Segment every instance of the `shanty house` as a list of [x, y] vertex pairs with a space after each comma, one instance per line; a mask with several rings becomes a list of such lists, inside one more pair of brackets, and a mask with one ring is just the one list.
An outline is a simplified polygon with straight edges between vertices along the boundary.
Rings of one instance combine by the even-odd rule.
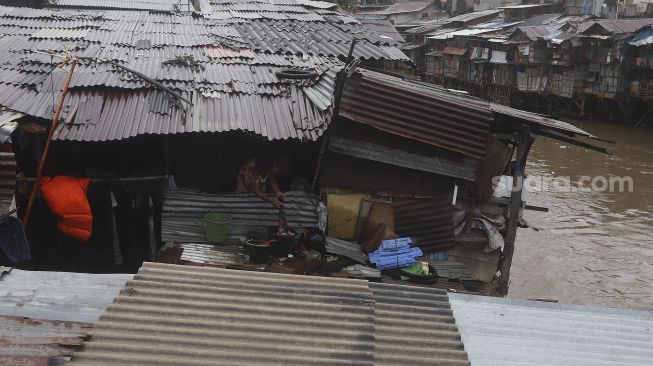
[[52, 147], [44, 175], [64, 175], [91, 178], [91, 187], [88, 195], [93, 214], [93, 236], [84, 246], [64, 240], [56, 251], [51, 242], [56, 235], [56, 222], [43, 201], [37, 198], [27, 230], [35, 257], [45, 260], [52, 250], [57, 256], [84, 257], [88, 267], [121, 263], [134, 271], [143, 259], [152, 259], [161, 240], [161, 214], [164, 188], [169, 186], [167, 176], [174, 175], [175, 186], [208, 192], [233, 192], [239, 167], [246, 158], [271, 151], [288, 157], [288, 183], [313, 180], [319, 145], [316, 141], [325, 133], [333, 115], [336, 77], [349, 53], [371, 67], [386, 61], [408, 61], [395, 40], [370, 30], [329, 3], [287, 1], [281, 5], [234, 1], [202, 2], [201, 12], [43, 9], [1, 7], [0, 16], [3, 24], [0, 52], [0, 105], [18, 122], [12, 135], [20, 174], [18, 206], [24, 209], [38, 165], [45, 130], [50, 125], [73, 60], [77, 61], [62, 107], [58, 128], [54, 131]]
[[[16, 194], [20, 217], [28, 218], [27, 231], [38, 267], [91, 271], [136, 270], [144, 260], [153, 260], [165, 248], [182, 248], [185, 262], [244, 267], [241, 237], [262, 226], [274, 226], [281, 216], [279, 210], [250, 193], [233, 193], [244, 162], [253, 156], [277, 156], [279, 183], [287, 193], [283, 208], [288, 225], [301, 229], [326, 228], [326, 235], [359, 261], [383, 239], [409, 236], [431, 262], [447, 260], [469, 266], [470, 280], [493, 293], [496, 289], [490, 282], [500, 268], [499, 293], [506, 294], [520, 208], [526, 208], [519, 184], [535, 134], [599, 149], [571, 137], [591, 135], [571, 125], [379, 72], [386, 62], [409, 62], [394, 38], [377, 34], [330, 3], [296, 0], [276, 4], [247, 0], [202, 1], [194, 12], [0, 8], [4, 34], [0, 49], [2, 121], [14, 129], [9, 133], [18, 171]], [[41, 171], [42, 151], [49, 146], [46, 130], [53, 127], [53, 143], [44, 165], [44, 175], [84, 178], [89, 188], [84, 194], [93, 218], [92, 236], [83, 243], [61, 234], [60, 219], [51, 213], [52, 207], [39, 197], [29, 217], [30, 192]], [[204, 215], [215, 211], [228, 214], [233, 218], [225, 245], [212, 245], [206, 237]], [[466, 48], [442, 49], [449, 62], [443, 64], [443, 74], [460, 75], [461, 64], [470, 60]], [[495, 193], [495, 178], [515, 182], [516, 192]], [[475, 51], [474, 57], [490, 57]]]

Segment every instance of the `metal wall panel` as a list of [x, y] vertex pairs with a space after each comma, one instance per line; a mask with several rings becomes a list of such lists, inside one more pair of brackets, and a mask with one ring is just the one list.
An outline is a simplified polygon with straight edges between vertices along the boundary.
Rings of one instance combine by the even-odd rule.
[[214, 268], [145, 263], [137, 275], [130, 281], [96, 324], [82, 351], [75, 354], [70, 365], [136, 364], [146, 365], [372, 365], [374, 350], [374, 318], [373, 299], [366, 281], [228, 270]]
[[395, 231], [401, 236], [408, 236], [412, 237], [416, 245], [420, 247], [423, 251], [428, 252], [439, 250], [455, 245], [454, 238], [454, 230], [452, 200], [452, 196], [444, 196], [439, 198], [429, 199], [395, 199], [392, 205], [395, 217]]
[[[265, 227], [277, 225], [278, 211], [268, 203], [250, 193], [209, 194], [180, 189], [171, 189], [165, 192], [162, 215], [162, 241], [197, 243], [206, 243], [204, 224], [204, 215], [208, 212], [218, 212], [231, 214], [233, 219], [229, 236], [232, 241], [237, 241], [240, 236], [246, 235], [248, 231], [255, 231]], [[316, 209], [318, 201], [318, 195], [302, 192], [286, 192], [285, 211], [289, 226], [297, 228], [304, 228], [317, 227], [318, 219]]]

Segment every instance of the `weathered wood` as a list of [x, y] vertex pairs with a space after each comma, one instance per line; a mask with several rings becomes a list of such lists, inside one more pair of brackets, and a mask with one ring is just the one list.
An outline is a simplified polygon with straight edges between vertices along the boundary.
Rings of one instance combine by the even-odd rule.
[[524, 133], [519, 144], [515, 161], [517, 162], [513, 173], [513, 187], [512, 191], [506, 230], [504, 238], [504, 244], [503, 253], [499, 265], [499, 270], [501, 274], [499, 278], [497, 291], [500, 296], [507, 296], [510, 282], [510, 272], [514, 251], [514, 247], [519, 218], [519, 214], [522, 203], [521, 199], [523, 187], [524, 171], [528, 154], [534, 140], [534, 136], [529, 133]]
[[42, 177], [53, 135], [59, 123], [59, 119], [71, 80], [77, 64], [77, 59], [73, 59], [62, 89], [59, 99], [52, 121], [50, 129], [37, 170], [36, 179], [35, 183], [30, 193], [25, 213], [23, 217], [23, 228], [26, 228], [29, 222], [30, 217], [33, 205], [39, 185], [40, 181]]
[[425, 156], [358, 140], [351, 139], [342, 137], [332, 136], [329, 145], [329, 150], [341, 154], [349, 156], [393, 165], [426, 172], [462, 179], [469, 181], [474, 181], [479, 163], [474, 159], [466, 158], [460, 162], [453, 161], [438, 157]]

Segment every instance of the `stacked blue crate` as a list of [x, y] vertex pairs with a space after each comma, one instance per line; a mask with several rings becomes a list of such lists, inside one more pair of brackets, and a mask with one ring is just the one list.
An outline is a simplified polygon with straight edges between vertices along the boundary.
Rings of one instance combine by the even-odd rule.
[[396, 239], [384, 240], [376, 251], [369, 253], [369, 259], [376, 267], [376, 268], [381, 270], [386, 269], [407, 267], [415, 263], [415, 257], [424, 255], [419, 247], [411, 247], [412, 241], [409, 237]]

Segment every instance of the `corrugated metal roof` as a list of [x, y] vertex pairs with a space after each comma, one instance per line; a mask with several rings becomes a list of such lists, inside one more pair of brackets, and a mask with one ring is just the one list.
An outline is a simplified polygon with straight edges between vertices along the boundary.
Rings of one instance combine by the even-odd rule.
[[373, 293], [375, 302], [374, 307], [376, 330], [374, 365], [469, 365], [466, 353], [455, 323], [445, 290], [411, 286], [374, 283], [370, 282], [369, 286]]
[[[0, 107], [46, 119], [52, 118], [52, 91], [59, 92], [66, 76], [66, 70], [56, 69], [49, 75], [59, 60], [33, 51], [48, 52], [55, 49], [63, 56], [65, 47], [74, 56], [97, 58], [101, 61], [80, 60], [66, 102], [67, 110], [90, 99], [95, 100], [69, 126], [61, 125], [54, 138], [81, 141], [103, 141], [124, 139], [143, 134], [168, 134], [194, 132], [250, 131], [271, 139], [293, 138], [314, 140], [321, 136], [332, 118], [335, 75], [344, 65], [339, 59], [347, 55], [354, 35], [359, 39], [354, 55], [365, 59], [409, 61], [392, 38], [383, 37], [329, 4], [289, 0], [283, 3], [246, 0], [233, 2], [214, 2], [212, 17], [196, 14], [130, 11], [52, 10], [0, 7], [0, 26], [7, 35], [0, 39]], [[152, 106], [152, 101], [165, 101], [160, 91], [147, 82], [122, 69], [110, 65], [106, 59], [134, 69], [193, 99], [194, 106], [174, 107], [175, 103], [162, 103]], [[320, 76], [314, 80], [296, 81], [276, 78], [275, 72], [288, 67], [315, 70]], [[114, 6], [112, 1], [78, 0], [90, 6]], [[171, 4], [168, 0], [139, 1], [140, 4]], [[267, 14], [283, 14], [286, 20], [270, 20]], [[217, 20], [213, 15], [229, 11], [229, 17]]]
[[640, 19], [625, 19], [603, 20], [598, 20], [586, 23], [580, 26], [579, 27], [579, 32], [585, 35], [597, 34], [616, 35], [635, 32], [640, 29], [646, 26], [653, 25], [653, 18], [644, 18]]
[[139, 272], [107, 309], [92, 331], [90, 341], [85, 342], [82, 351], [75, 354], [70, 365], [132, 364], [185, 365], [372, 365], [374, 350], [374, 319], [373, 298], [365, 281], [227, 270], [214, 268], [145, 263]]
[[410, 1], [406, 2], [399, 2], [392, 5], [382, 11], [378, 12], [378, 14], [392, 14], [409, 13], [421, 11], [431, 5], [436, 3], [433, 1]]
[[[183, 10], [181, 11], [187, 10], [187, 1], [173, 0], [50, 0], [51, 5], [64, 7], [85, 8], [117, 9], [134, 10], [168, 11], [173, 11], [176, 9]], [[191, 11], [193, 8], [191, 4]]]
[[503, 105], [492, 103], [490, 106], [491, 110], [495, 113], [506, 116], [516, 118], [528, 124], [542, 128], [562, 132], [568, 134], [575, 134], [590, 137], [596, 137], [591, 134], [571, 124], [534, 113], [508, 107]]
[[533, 41], [535, 40], [542, 39], [559, 30], [563, 25], [546, 25], [544, 26], [519, 26], [513, 35], [511, 35], [511, 38], [515, 36], [521, 32], [524, 36]]
[[90, 274], [61, 272], [27, 271], [14, 269], [0, 278], [0, 315], [59, 321], [86, 322], [91, 323], [96, 321], [128, 279], [132, 278], [134, 274]]
[[[278, 212], [268, 203], [251, 194], [230, 193], [226, 194], [208, 194], [179, 189], [170, 189], [165, 192], [162, 215], [162, 241], [197, 243], [206, 243], [204, 224], [204, 215], [208, 212], [219, 212], [231, 214], [233, 219], [231, 224], [229, 237], [234, 240], [246, 235], [250, 231], [276, 225], [278, 221]], [[287, 193], [284, 205], [289, 226], [298, 228], [317, 227], [318, 219], [316, 209], [318, 201], [318, 196], [310, 193], [293, 191]]]
[[449, 294], [452, 309], [470, 361], [474, 366], [495, 365], [515, 366], [520, 365], [650, 365], [653, 358], [653, 312], [583, 306], [457, 294]]
[[401, 34], [397, 31], [392, 23], [388, 19], [382, 18], [376, 18], [357, 14], [356, 19], [362, 24], [363, 24], [368, 28], [373, 30], [382, 36], [389, 37], [393, 39], [398, 42], [405, 42], [405, 40]]
[[485, 154], [485, 138], [488, 132], [492, 117], [488, 104], [477, 100], [462, 97], [430, 85], [416, 83], [368, 70], [360, 70], [347, 80], [340, 108], [340, 114], [355, 121], [395, 134], [479, 158]]
[[415, 245], [420, 247], [425, 252], [429, 252], [438, 251], [455, 245], [454, 238], [453, 210], [451, 197], [441, 197], [432, 199], [407, 199], [403, 200], [397, 199], [394, 200], [392, 206], [395, 218], [395, 231], [402, 236], [411, 236]]
[[494, 18], [500, 14], [500, 10], [486, 10], [482, 11], [474, 12], [458, 15], [458, 16], [435, 20], [435, 21], [428, 22], [420, 26], [407, 30], [406, 33], [418, 34], [423, 33], [431, 32], [440, 27], [451, 24], [456, 23], [468, 24], [480, 19], [486, 18]]

